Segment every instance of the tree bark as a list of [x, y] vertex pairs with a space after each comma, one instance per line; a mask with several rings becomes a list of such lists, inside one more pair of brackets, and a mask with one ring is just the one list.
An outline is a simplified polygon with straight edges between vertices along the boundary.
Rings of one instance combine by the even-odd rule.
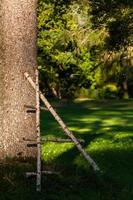
[[23, 137], [28, 138], [36, 138], [35, 131], [36, 133], [35, 118], [35, 113], [27, 113], [25, 105], [30, 105], [35, 106], [35, 93], [24, 76], [24, 72], [27, 70], [35, 81], [35, 69], [37, 65], [36, 60], [36, 12], [37, 0], [0, 0], [0, 158], [11, 157], [32, 157], [36, 156], [36, 149], [27, 148], [27, 145], [25, 141], [23, 141]]

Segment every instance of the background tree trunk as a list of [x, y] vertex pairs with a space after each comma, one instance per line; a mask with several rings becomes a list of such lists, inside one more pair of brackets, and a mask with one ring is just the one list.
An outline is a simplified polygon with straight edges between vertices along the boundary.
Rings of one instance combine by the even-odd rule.
[[35, 80], [35, 69], [37, 64], [36, 61], [36, 12], [37, 0], [0, 0], [0, 157], [3, 158], [7, 156], [10, 157], [18, 156], [25, 157], [36, 156], [36, 149], [31, 148], [27, 148], [26, 143], [23, 141], [23, 137], [32, 139], [36, 137], [35, 132], [35, 113], [27, 113], [26, 110], [25, 105], [35, 105], [35, 93], [28, 82], [23, 75], [26, 70]]

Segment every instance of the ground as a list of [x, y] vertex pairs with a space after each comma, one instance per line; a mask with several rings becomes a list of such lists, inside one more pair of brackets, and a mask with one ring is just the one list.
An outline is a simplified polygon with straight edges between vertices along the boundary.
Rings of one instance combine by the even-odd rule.
[[[77, 138], [81, 138], [85, 140], [84, 148], [92, 157], [97, 163], [102, 171], [102, 175], [95, 174], [74, 146], [73, 144], [67, 144], [47, 143], [42, 146], [42, 150], [43, 168], [59, 172], [59, 175], [47, 175], [43, 177], [42, 184], [42, 193], [40, 194], [36, 193], [35, 188], [35, 178], [26, 179], [24, 175], [26, 171], [35, 170], [35, 165], [34, 161], [14, 160], [7, 159], [5, 163], [0, 163], [0, 200], [44, 200], [42, 199], [49, 200], [133, 200], [133, 164], [132, 160], [133, 150], [133, 128], [132, 124], [133, 118], [133, 101], [105, 100], [100, 101], [84, 100], [78, 100], [73, 102], [66, 101], [56, 102], [52, 102], [56, 110], [67, 124], [68, 126], [73, 132]], [[43, 111], [41, 114], [41, 127], [42, 137], [46, 137], [50, 138], [55, 137], [60, 137], [64, 138], [66, 137], [56, 122], [48, 111]]]

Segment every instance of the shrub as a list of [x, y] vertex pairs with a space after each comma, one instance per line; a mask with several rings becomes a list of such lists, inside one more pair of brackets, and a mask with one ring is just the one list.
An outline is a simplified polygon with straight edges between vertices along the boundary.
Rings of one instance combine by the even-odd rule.
[[77, 90], [76, 91], [74, 96], [76, 97], [74, 98], [88, 98], [89, 96], [89, 89], [87, 89], [83, 87], [81, 88], [80, 88]]
[[112, 99], [114, 99], [118, 97], [118, 94], [119, 90], [116, 84], [114, 83], [109, 83], [104, 86], [102, 87], [104, 88], [100, 88], [98, 94], [99, 98]]

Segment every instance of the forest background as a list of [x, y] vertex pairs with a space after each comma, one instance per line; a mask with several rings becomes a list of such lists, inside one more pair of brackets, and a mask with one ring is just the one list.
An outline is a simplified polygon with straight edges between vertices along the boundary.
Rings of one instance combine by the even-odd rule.
[[58, 98], [76, 98], [80, 97], [101, 98], [126, 98], [133, 97], [133, 93], [132, 89], [133, 83], [133, 1], [131, 0], [76, 0], [39, 0], [38, 13], [38, 39], [37, 43], [38, 47], [38, 62], [41, 75], [41, 88], [47, 96], [54, 96]]

